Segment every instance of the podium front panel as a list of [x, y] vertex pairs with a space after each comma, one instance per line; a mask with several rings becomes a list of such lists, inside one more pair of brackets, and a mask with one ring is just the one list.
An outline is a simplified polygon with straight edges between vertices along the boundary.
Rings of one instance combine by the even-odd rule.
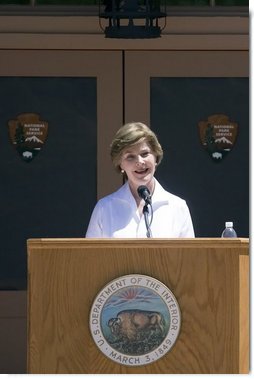
[[[249, 270], [248, 239], [84, 239], [28, 239], [28, 284], [28, 372], [34, 374], [52, 374], [61, 373], [80, 374], [84, 373], [95, 374], [223, 374], [249, 373], [249, 330], [248, 325], [249, 309], [248, 276]], [[129, 274], [145, 275], [155, 278], [164, 284], [171, 290], [178, 302], [181, 313], [181, 328], [177, 339], [171, 350], [153, 363], [133, 367], [129, 365], [122, 364], [120, 355], [118, 364], [103, 354], [93, 340], [90, 329], [89, 316], [94, 299], [105, 285], [117, 278]]]

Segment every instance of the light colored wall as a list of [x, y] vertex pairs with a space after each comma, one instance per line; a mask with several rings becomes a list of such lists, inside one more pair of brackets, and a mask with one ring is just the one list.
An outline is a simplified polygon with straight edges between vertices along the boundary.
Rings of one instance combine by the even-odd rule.
[[248, 45], [249, 21], [248, 17], [185, 17], [167, 17], [166, 28], [163, 30], [161, 38], [136, 40], [128, 39], [115, 39], [105, 38], [97, 17], [76, 17], [72, 16], [68, 17], [36, 16], [0, 16], [0, 49], [55, 49], [110, 50], [194, 50], [198, 49], [205, 50], [248, 50]]

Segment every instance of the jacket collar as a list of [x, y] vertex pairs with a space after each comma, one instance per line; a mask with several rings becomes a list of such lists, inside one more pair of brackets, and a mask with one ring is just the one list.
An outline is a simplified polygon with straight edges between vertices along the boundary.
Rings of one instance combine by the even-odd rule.
[[[163, 204], [167, 204], [169, 200], [168, 197], [168, 193], [154, 177], [155, 181], [155, 186], [154, 191], [152, 197], [152, 206], [157, 207]], [[130, 187], [128, 181], [115, 192], [114, 197], [115, 197], [123, 201], [125, 201], [129, 203], [131, 207], [135, 209], [137, 207], [136, 202], [131, 192]]]
[[155, 187], [154, 192], [152, 198], [152, 203], [158, 205], [156, 204], [160, 205], [163, 204], [168, 203], [168, 192], [163, 188], [159, 182], [155, 179]]

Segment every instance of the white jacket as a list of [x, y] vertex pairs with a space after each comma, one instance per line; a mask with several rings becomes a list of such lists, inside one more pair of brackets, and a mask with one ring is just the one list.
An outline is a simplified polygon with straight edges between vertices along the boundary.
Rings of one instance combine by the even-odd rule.
[[[127, 182], [115, 192], [99, 200], [93, 211], [87, 231], [86, 237], [91, 238], [146, 238], [146, 228], [144, 216], [139, 214], [135, 200], [130, 190], [128, 182]], [[194, 237], [194, 232], [190, 213], [186, 203], [184, 200], [164, 190], [158, 181], [155, 179], [155, 189], [152, 197], [153, 217], [151, 227], [152, 237], [157, 238], [189, 238]]]

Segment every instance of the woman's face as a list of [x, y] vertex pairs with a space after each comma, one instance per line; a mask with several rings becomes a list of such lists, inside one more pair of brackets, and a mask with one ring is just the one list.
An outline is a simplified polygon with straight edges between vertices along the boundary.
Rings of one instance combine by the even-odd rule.
[[145, 185], [151, 190], [153, 190], [153, 178], [156, 167], [156, 158], [149, 145], [145, 141], [130, 147], [125, 148], [123, 151], [121, 160], [120, 165], [121, 169], [124, 170], [128, 178], [128, 181], [132, 189], [137, 189], [141, 185]]

